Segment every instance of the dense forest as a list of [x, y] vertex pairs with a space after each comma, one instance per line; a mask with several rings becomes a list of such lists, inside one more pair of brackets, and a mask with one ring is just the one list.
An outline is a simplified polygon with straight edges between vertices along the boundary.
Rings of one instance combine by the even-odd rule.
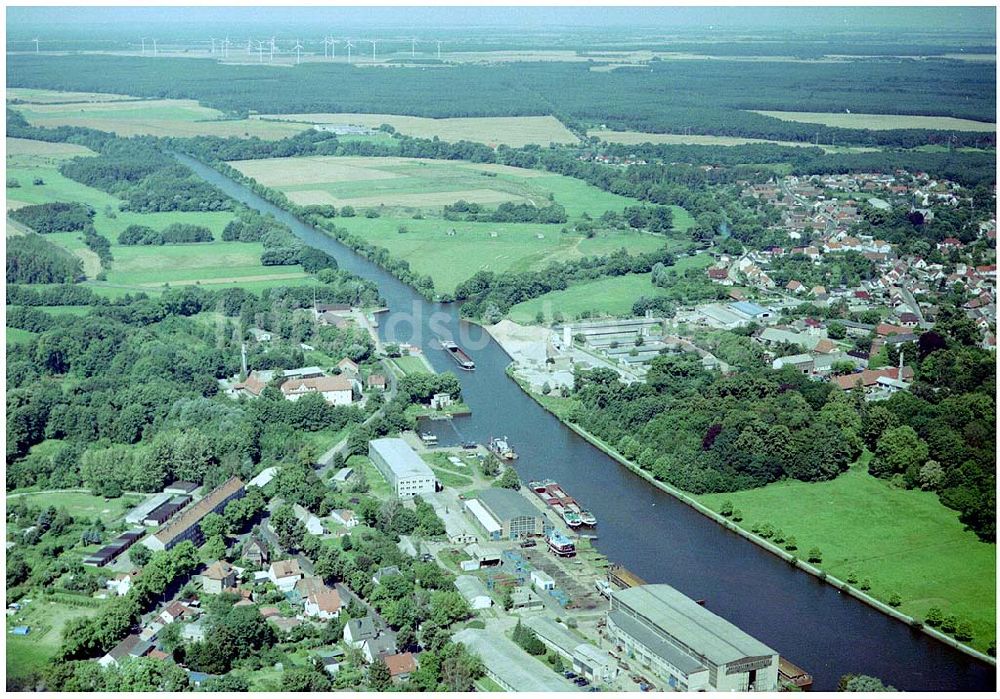
[[935, 330], [923, 333], [914, 347], [901, 349], [916, 372], [913, 391], [897, 393], [884, 402], [867, 402], [828, 383], [815, 382], [789, 367], [777, 372], [766, 368], [762, 355], [733, 347], [719, 353], [741, 369], [728, 377], [704, 370], [694, 354], [662, 355], [653, 360], [645, 383], [623, 384], [612, 369], [576, 370], [573, 396], [578, 404], [569, 418], [602, 439], [658, 479], [694, 493], [725, 492], [756, 487], [784, 478], [809, 481], [833, 479], [867, 449], [872, 453], [869, 472], [900, 487], [937, 491], [942, 503], [960, 513], [960, 520], [983, 540], [995, 541], [995, 370], [993, 354], [978, 347], [978, 330], [959, 308], [944, 308]]
[[11, 210], [8, 214], [12, 219], [29, 227], [38, 233], [81, 231], [92, 223], [95, 213], [93, 209], [83, 204], [76, 203], [52, 202], [21, 207]]
[[[291, 458], [305, 445], [297, 430], [336, 429], [363, 416], [356, 408], [330, 406], [311, 397], [292, 403], [277, 399], [240, 403], [214, 399], [219, 391], [217, 380], [239, 373], [239, 326], [260, 325], [286, 337], [290, 347], [306, 340], [319, 349], [363, 361], [373, 349], [366, 333], [317, 326], [303, 312], [300, 316], [290, 309], [311, 307], [314, 297], [325, 302], [372, 303], [378, 299], [374, 285], [340, 270], [328, 270], [322, 275], [331, 282], [313, 287], [275, 288], [256, 295], [238, 288], [216, 291], [188, 287], [166, 292], [157, 299], [134, 297], [127, 302], [95, 307], [85, 316], [52, 315], [31, 306], [13, 307], [7, 323], [39, 333], [33, 340], [8, 348], [7, 482], [10, 488], [35, 484], [66, 488], [83, 483], [104, 491], [155, 490], [171, 477], [216, 484], [233, 474], [247, 475], [261, 460]], [[229, 319], [226, 332], [190, 317], [211, 310]], [[271, 368], [267, 353], [249, 354], [250, 368]], [[39, 292], [13, 287], [9, 300], [23, 303]], [[30, 448], [46, 440], [49, 448], [27, 454]], [[59, 383], [68, 382], [79, 389], [65, 393]]]
[[31, 233], [25, 235], [8, 235], [6, 239], [6, 284], [53, 284], [78, 281], [83, 276], [81, 260], [75, 255], [35, 234]]
[[157, 148], [153, 140], [142, 138], [108, 140], [101, 147], [98, 155], [71, 159], [61, 165], [60, 171], [65, 176], [124, 199], [123, 210], [145, 213], [167, 211], [216, 211], [232, 209], [232, 202], [223, 194]]
[[[268, 66], [223, 64], [197, 59], [171, 59], [170, 63], [115, 56], [54, 56], [12, 55], [8, 65], [8, 86], [123, 93], [147, 97], [191, 98], [231, 114], [297, 112], [372, 112], [434, 117], [554, 114], [576, 126], [586, 123], [654, 132], [685, 132], [811, 142], [819, 129], [822, 141], [866, 145], [903, 145], [912, 142], [913, 134], [818, 128], [812, 125], [779, 120], [745, 110], [788, 110], [790, 94], [795, 94], [795, 110], [824, 112], [893, 113], [941, 115], [995, 122], [995, 73], [988, 64], [953, 61], [920, 61], [895, 58], [813, 63], [769, 61], [732, 63], [718, 60], [653, 61], [647, 68], [622, 68], [606, 72], [592, 71], [587, 63], [534, 62], [485, 66], [467, 64], [453, 65], [445, 71], [400, 68], [376, 72], [352, 66], [311, 63], [280, 71]], [[813, 90], [801, 90], [803, 84], [821, 86]], [[964, 140], [971, 136], [957, 132], [952, 135]], [[893, 90], [872, 89], [890, 83]], [[451, 97], [445, 102], [438, 97], [445, 92]], [[925, 144], [936, 137], [927, 131]]]

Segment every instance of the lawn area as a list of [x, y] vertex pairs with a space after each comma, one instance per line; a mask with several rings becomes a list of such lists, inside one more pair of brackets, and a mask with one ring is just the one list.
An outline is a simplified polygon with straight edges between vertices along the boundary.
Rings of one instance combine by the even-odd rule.
[[760, 114], [788, 121], [816, 124], [822, 124], [830, 127], [880, 130], [907, 129], [918, 129], [996, 132], [996, 124], [951, 117], [852, 113], [829, 113], [751, 110]]
[[[661, 289], [652, 285], [650, 273], [603, 278], [573, 285], [564, 290], [550, 292], [534, 299], [513, 306], [507, 316], [515, 322], [522, 324], [535, 323], [537, 312], [542, 312], [547, 322], [551, 321], [555, 312], [561, 312], [566, 319], [575, 319], [582, 313], [589, 311], [594, 315], [630, 316], [633, 304], [641, 296], [653, 297], [663, 293]], [[679, 272], [692, 267], [707, 267], [712, 261], [708, 255], [698, 255], [694, 257], [680, 257], [673, 268]]]
[[[42, 671], [49, 661], [59, 650], [62, 640], [62, 629], [72, 619], [83, 616], [92, 616], [99, 613], [101, 602], [84, 597], [79, 599], [90, 606], [79, 606], [60, 601], [50, 600], [41, 595], [28, 596], [31, 601], [23, 611], [7, 618], [6, 631], [6, 668], [8, 680], [17, 677], [23, 677], [32, 673]], [[9, 629], [19, 625], [26, 625], [32, 628], [28, 636], [12, 636]]]
[[473, 485], [473, 479], [437, 467], [431, 466], [437, 480], [445, 487], [464, 488]]
[[938, 607], [946, 614], [970, 621], [974, 630], [973, 646], [984, 651], [995, 638], [996, 600], [996, 544], [982, 543], [959, 523], [957, 513], [942, 506], [934, 493], [893, 489], [886, 482], [873, 477], [860, 464], [831, 482], [807, 483], [790, 480], [747, 491], [693, 496], [716, 512], [726, 500], [743, 512], [742, 526], [748, 528], [755, 523], [769, 523], [788, 536], [794, 536], [801, 556], [816, 545], [823, 553], [822, 569], [843, 580], [852, 572], [871, 581], [871, 594], [884, 601], [894, 592], [902, 596], [901, 612], [923, 619], [931, 607]]
[[60, 126], [78, 126], [112, 132], [122, 136], [147, 135], [167, 137], [179, 137], [203, 135], [225, 137], [257, 137], [267, 140], [281, 139], [306, 130], [302, 124], [244, 119], [238, 120], [225, 119], [221, 111], [199, 105], [196, 101], [184, 99], [164, 99], [160, 100], [106, 100], [97, 102], [43, 103], [18, 104], [13, 106], [31, 125], [52, 128]]
[[402, 356], [390, 360], [393, 364], [405, 374], [422, 372], [427, 373], [436, 373], [426, 363], [421, 357], [413, 356]]
[[[91, 306], [55, 305], [53, 306], [36, 306], [32, 308], [54, 315], [69, 315], [80, 316], [88, 314], [91, 310]], [[9, 308], [15, 308], [13, 305]]]
[[357, 472], [364, 473], [372, 495], [377, 498], [384, 499], [390, 497], [393, 493], [389, 484], [367, 456], [361, 455], [354, 455], [348, 458], [346, 464]]
[[36, 507], [47, 507], [52, 506], [65, 509], [75, 518], [82, 518], [91, 519], [98, 517], [110, 524], [121, 518], [132, 506], [133, 497], [116, 498], [106, 502], [104, 497], [92, 495], [88, 492], [66, 491], [57, 491], [53, 492], [16, 492], [7, 494], [9, 499], [17, 499], [25, 501]]
[[517, 148], [531, 143], [547, 147], [550, 143], [575, 144], [579, 140], [559, 120], [551, 116], [431, 118], [383, 114], [328, 113], [312, 114], [282, 114], [260, 115], [260, 119], [293, 121], [308, 124], [334, 124], [363, 126], [374, 129], [384, 124], [392, 125], [399, 133], [420, 138], [430, 138], [437, 137], [446, 142], [456, 142], [461, 140], [498, 145], [502, 144]]
[[36, 333], [21, 329], [6, 327], [5, 330], [5, 337], [7, 345], [24, 343], [29, 341], [36, 336]]

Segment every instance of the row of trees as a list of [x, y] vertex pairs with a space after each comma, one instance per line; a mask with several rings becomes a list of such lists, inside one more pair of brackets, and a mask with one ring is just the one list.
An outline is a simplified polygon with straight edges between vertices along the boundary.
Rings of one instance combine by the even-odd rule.
[[190, 243], [210, 242], [214, 240], [211, 230], [204, 226], [180, 223], [173, 223], [159, 231], [147, 226], [135, 224], [129, 226], [118, 235], [118, 243], [122, 245], [156, 245]]

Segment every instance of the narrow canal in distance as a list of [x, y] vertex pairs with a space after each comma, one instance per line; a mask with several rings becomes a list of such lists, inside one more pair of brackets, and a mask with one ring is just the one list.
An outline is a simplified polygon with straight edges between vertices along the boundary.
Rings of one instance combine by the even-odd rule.
[[[454, 420], [462, 438], [484, 443], [494, 436], [507, 435], [521, 458], [514, 464], [523, 481], [552, 478], [598, 517], [596, 548], [651, 583], [666, 582], [694, 599], [705, 599], [706, 607], [753, 635], [814, 676], [814, 689], [833, 691], [841, 674], [872, 674], [903, 691], [988, 691], [997, 686], [994, 668], [901, 623], [797, 569], [724, 528], [634, 474], [570, 430], [528, 396], [504, 372], [511, 359], [482, 329], [460, 320], [458, 305], [428, 302], [403, 283], [337, 241], [256, 195], [249, 189], [189, 156], [177, 155], [179, 160], [231, 197], [288, 225], [305, 243], [334, 255], [340, 267], [377, 283], [390, 311], [379, 318], [382, 339], [418, 344], [437, 370], [453, 370], [461, 381], [464, 400], [472, 408], [472, 416]], [[477, 370], [462, 372], [436, 342], [439, 334], [449, 334], [472, 354]]]

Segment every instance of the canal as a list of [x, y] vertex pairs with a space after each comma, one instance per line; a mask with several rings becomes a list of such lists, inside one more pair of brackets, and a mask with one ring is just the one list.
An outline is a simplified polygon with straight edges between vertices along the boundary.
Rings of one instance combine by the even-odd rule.
[[[521, 456], [515, 465], [523, 481], [552, 478], [599, 518], [597, 548], [614, 562], [621, 563], [647, 581], [668, 583], [692, 598], [706, 600], [706, 607], [753, 635], [813, 675], [816, 690], [834, 690], [841, 674], [871, 674], [904, 691], [983, 691], [995, 689], [995, 668], [908, 627], [788, 564], [724, 528], [634, 474], [571, 431], [529, 397], [504, 372], [511, 359], [480, 327], [459, 320], [458, 305], [428, 302], [402, 282], [338, 242], [255, 194], [249, 189], [196, 160], [179, 154], [180, 160], [231, 197], [288, 225], [305, 243], [334, 255], [341, 267], [377, 283], [390, 311], [380, 316], [381, 338], [418, 345], [437, 370], [454, 370], [461, 380], [464, 399], [473, 411], [470, 417], [454, 420], [459, 437], [484, 443], [492, 437], [506, 435]], [[476, 371], [461, 372], [436, 341], [450, 335], [473, 356]]]

